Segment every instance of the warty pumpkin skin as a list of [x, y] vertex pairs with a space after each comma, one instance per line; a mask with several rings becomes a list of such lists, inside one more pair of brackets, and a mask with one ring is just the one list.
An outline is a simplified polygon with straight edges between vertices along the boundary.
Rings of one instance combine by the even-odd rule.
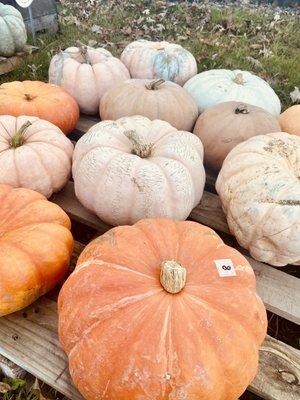
[[[69, 358], [69, 367], [73, 381], [86, 400], [114, 399], [123, 400], [176, 400], [180, 399], [197, 400], [236, 400], [255, 376], [258, 363], [258, 349], [266, 334], [267, 319], [263, 304], [256, 292], [255, 276], [247, 260], [236, 250], [224, 244], [215, 232], [209, 228], [191, 221], [179, 222], [162, 219], [146, 219], [134, 225], [114, 228], [88, 245], [80, 256], [75, 270], [65, 283], [60, 293], [58, 303], [60, 341]], [[214, 260], [231, 259], [237, 276], [219, 277]]]
[[278, 120], [282, 130], [283, 131], [291, 134], [300, 136], [300, 104], [298, 104], [290, 107], [281, 114], [278, 118]]
[[7, 57], [13, 56], [14, 54], [23, 50], [25, 46], [27, 39], [27, 35], [25, 25], [21, 13], [13, 6], [0, 3], [0, 56]]
[[44, 196], [31, 190], [20, 188], [14, 189], [7, 185], [0, 185], [0, 311], [0, 316], [14, 312], [23, 308], [34, 302], [38, 298], [54, 287], [57, 283], [61, 281], [67, 271], [73, 248], [73, 240], [70, 230], [71, 225], [70, 220], [60, 207], [46, 200]]
[[65, 90], [58, 86], [38, 81], [16, 81], [12, 82], [4, 83], [0, 86], [0, 115], [23, 116], [21, 115], [35, 116], [48, 121], [59, 127], [65, 134], [72, 132], [75, 128], [79, 118], [79, 109], [76, 102]]
[[105, 92], [119, 83], [130, 78], [130, 74], [124, 64], [107, 50], [102, 48], [94, 48], [87, 46], [80, 47], [70, 47], [56, 55], [52, 58], [49, 69], [49, 82], [55, 84], [62, 86], [69, 94], [73, 96], [79, 105], [81, 112], [88, 114], [98, 114], [100, 101]]
[[59, 128], [47, 121], [34, 117], [22, 116], [18, 117], [8, 116], [0, 116], [0, 183], [9, 185], [15, 187], [22, 187], [34, 190], [44, 195], [48, 198], [55, 192], [59, 191], [68, 182], [71, 172], [71, 166], [73, 151], [73, 144], [62, 132]]
[[219, 104], [204, 111], [199, 117], [194, 128], [194, 132], [202, 141], [204, 148], [204, 157], [205, 165], [218, 172], [222, 166], [223, 162], [227, 155], [235, 146], [251, 137], [261, 134], [267, 134], [273, 132], [277, 132], [281, 129], [276, 117], [259, 107], [253, 106], [249, 104], [231, 101]]
[[100, 104], [100, 115], [102, 120], [116, 120], [122, 117], [128, 116], [141, 115], [153, 120], [158, 119], [168, 122], [178, 130], [192, 131], [198, 115], [197, 105], [191, 95], [180, 86], [175, 83], [162, 80], [153, 81], [144, 79], [132, 79], [124, 82], [108, 91], [103, 97]]
[[192, 210], [199, 202], [202, 196], [205, 180], [205, 172], [203, 166], [203, 147], [200, 140], [190, 132], [178, 131], [167, 122], [158, 120], [151, 121], [147, 118], [139, 116], [122, 118], [116, 121], [103, 121], [93, 126], [76, 144], [73, 157], [73, 175], [76, 195], [82, 204], [104, 221], [112, 225], [132, 224], [143, 218], [164, 217], [179, 219], [186, 219]]
[[144, 40], [138, 40], [127, 45], [121, 55], [121, 60], [127, 67], [132, 78], [147, 79], [163, 79], [167, 81], [172, 81], [182, 86], [185, 82], [197, 73], [197, 64], [194, 56], [180, 45], [164, 41], [160, 42], [156, 42]]
[[283, 266], [287, 264], [293, 264], [300, 265], [300, 183], [299, 179], [300, 173], [300, 137], [282, 132], [253, 137], [235, 147], [228, 155], [224, 162], [216, 183], [216, 188], [221, 200], [230, 230], [236, 237], [241, 246], [249, 250], [253, 258], [276, 266]]
[[262, 108], [269, 112], [273, 115], [278, 116], [281, 110], [281, 104], [277, 95], [271, 87], [266, 81], [252, 73], [247, 71], [219, 69], [215, 69], [203, 72], [194, 76], [185, 83], [184, 87], [194, 98], [198, 105], [199, 112], [201, 113], [207, 109], [220, 103], [230, 101], [237, 101], [257, 106]]

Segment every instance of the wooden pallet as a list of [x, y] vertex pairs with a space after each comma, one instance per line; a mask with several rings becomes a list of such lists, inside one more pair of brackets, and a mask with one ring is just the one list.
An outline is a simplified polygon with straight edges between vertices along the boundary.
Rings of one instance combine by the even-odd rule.
[[[56, 294], [41, 298], [27, 309], [1, 318], [0, 323], [0, 353], [73, 400], [82, 400], [81, 396], [72, 384], [69, 374], [67, 358], [59, 345], [57, 331]], [[218, 196], [214, 193], [214, 179], [213, 175], [208, 175], [206, 189], [200, 204], [191, 212], [190, 219], [206, 225], [217, 231], [226, 243], [233, 245], [244, 253], [250, 262], [255, 272], [258, 292], [268, 310], [282, 317], [299, 325], [300, 321], [300, 280], [289, 273], [293, 268], [276, 269], [272, 267], [254, 260], [244, 250], [239, 247], [230, 233], [221, 206]], [[273, 400], [300, 400], [300, 352], [284, 343], [271, 337], [267, 336], [260, 350], [259, 367], [258, 374], [247, 389], [264, 399]], [[60, 192], [54, 195], [51, 200], [58, 204], [68, 213], [72, 220], [84, 224], [86, 228], [96, 230], [98, 235], [105, 232], [111, 227], [104, 223], [81, 206], [74, 194], [73, 182], [69, 181], [65, 188]], [[71, 139], [75, 141], [95, 123], [99, 122], [97, 118], [81, 117], [76, 130], [71, 134]], [[84, 247], [82, 243], [76, 241], [71, 267], [74, 268], [78, 256]]]
[[30, 54], [38, 50], [38, 48], [34, 46], [26, 45], [23, 52], [18, 53], [15, 55], [11, 57], [5, 58], [7, 57], [0, 57], [0, 75], [2, 75], [10, 72], [18, 68], [21, 63], [26, 55]]

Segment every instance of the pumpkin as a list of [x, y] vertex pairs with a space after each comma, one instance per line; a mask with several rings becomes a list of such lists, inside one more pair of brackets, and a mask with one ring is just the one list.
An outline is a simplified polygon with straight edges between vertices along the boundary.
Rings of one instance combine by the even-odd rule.
[[73, 150], [73, 144], [62, 132], [59, 128], [47, 121], [35, 117], [19, 116], [21, 117], [5, 116], [0, 116], [0, 183], [10, 185], [14, 187], [22, 187], [32, 189], [37, 191], [48, 197], [62, 188], [67, 182], [70, 176]]
[[204, 159], [207, 166], [215, 171], [219, 171], [226, 156], [237, 144], [249, 138], [257, 135], [280, 131], [280, 127], [276, 119], [276, 117], [261, 108], [244, 103], [236, 102], [231, 101], [219, 104], [204, 111], [199, 117], [194, 128], [194, 132], [202, 141], [204, 148]]
[[300, 104], [298, 104], [290, 107], [281, 114], [278, 118], [278, 120], [282, 130], [283, 131], [291, 134], [300, 136]]
[[24, 50], [25, 45], [27, 40], [27, 35], [25, 26], [22, 15], [17, 9], [10, 5], [6, 5], [0, 2], [0, 56], [9, 57], [20, 51]]
[[193, 128], [198, 115], [198, 110], [197, 105], [191, 95], [180, 86], [172, 82], [166, 82], [162, 79], [154, 81], [141, 79], [132, 79], [124, 82], [108, 91], [103, 97], [100, 106], [100, 115], [102, 120], [116, 120], [124, 116], [142, 115], [152, 120], [156, 119], [160, 119], [168, 122], [179, 130], [191, 131]]
[[64, 276], [67, 271], [73, 247], [73, 240], [70, 230], [70, 221], [68, 217], [60, 207], [46, 200], [44, 196], [32, 190], [21, 188], [15, 189], [7, 185], [0, 185], [0, 311], [0, 317], [26, 307], [55, 286]]
[[15, 81], [13, 82], [3, 83], [0, 87], [0, 115], [23, 116], [21, 115], [35, 116], [48, 121], [59, 127], [65, 134], [72, 132], [75, 128], [79, 118], [79, 109], [77, 104], [73, 98], [63, 89], [58, 86], [38, 81]]
[[281, 106], [279, 98], [269, 84], [261, 78], [248, 71], [217, 69], [203, 72], [191, 78], [183, 87], [193, 96], [197, 103], [200, 113], [213, 106], [220, 103], [230, 101], [236, 101], [246, 103], [260, 107], [272, 114], [276, 116], [280, 115]]
[[199, 139], [191, 133], [183, 131], [178, 131], [167, 122], [159, 120], [151, 121], [147, 118], [140, 116], [122, 118], [116, 121], [103, 121], [93, 126], [76, 144], [73, 157], [73, 175], [76, 195], [81, 203], [105, 222], [114, 225], [132, 224], [143, 218], [162, 217], [168, 217], [176, 219], [186, 219], [190, 212], [199, 202], [202, 196], [205, 180], [205, 174], [203, 166], [203, 147]]
[[49, 71], [49, 82], [55, 84], [60, 85], [78, 102], [81, 112], [88, 114], [94, 114], [98, 113], [100, 101], [105, 92], [117, 84], [125, 80], [130, 78], [129, 72], [123, 63], [118, 59], [112, 56], [110, 52], [102, 48], [95, 49], [87, 46], [71, 47], [54, 56], [51, 61]]
[[299, 179], [300, 173], [300, 138], [283, 132], [277, 132], [253, 137], [235, 147], [228, 155], [224, 162], [216, 183], [216, 188], [222, 202], [223, 209], [227, 217], [228, 224], [231, 231], [236, 237], [241, 246], [249, 250], [253, 258], [276, 266], [283, 266], [287, 264], [300, 264], [300, 183]]
[[[236, 400], [255, 376], [258, 363], [258, 349], [265, 336], [267, 323], [265, 310], [262, 302], [256, 293], [255, 276], [249, 263], [238, 251], [224, 244], [220, 237], [211, 229], [191, 221], [181, 222], [163, 219], [146, 219], [132, 226], [116, 227], [89, 244], [80, 256], [75, 270], [65, 283], [60, 293], [58, 303], [60, 341], [69, 358], [70, 373], [75, 384], [87, 400], [113, 399], [124, 400], [152, 399], [163, 400], [177, 399], [202, 400]], [[222, 277], [215, 265], [232, 262], [232, 276]]]
[[144, 40], [138, 40], [127, 45], [121, 55], [121, 61], [125, 64], [129, 71], [132, 78], [151, 79], [162, 79], [172, 81], [182, 86], [185, 82], [197, 73], [197, 64], [193, 55], [187, 50], [182, 47], [182, 46], [164, 41], [160, 42], [156, 42]]

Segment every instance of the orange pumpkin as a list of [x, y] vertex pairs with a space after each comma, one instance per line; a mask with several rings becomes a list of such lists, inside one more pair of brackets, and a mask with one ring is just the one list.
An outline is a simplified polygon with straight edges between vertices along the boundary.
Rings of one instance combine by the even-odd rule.
[[26, 81], [22, 82], [16, 81], [2, 84], [0, 87], [0, 115], [6, 115], [19, 116], [23, 115], [32, 116], [36, 116], [42, 119], [49, 121], [60, 128], [66, 134], [72, 132], [75, 128], [79, 118], [79, 109], [76, 102], [65, 90], [58, 86], [38, 81]]
[[[246, 388], [256, 373], [258, 362], [258, 349], [265, 336], [267, 323], [265, 308], [256, 293], [255, 275], [247, 260], [236, 250], [225, 245], [217, 234], [211, 229], [191, 221], [178, 222], [165, 219], [145, 219], [132, 226], [116, 227], [89, 244], [80, 256], [76, 269], [63, 286], [58, 301], [60, 341], [69, 357], [70, 371], [75, 384], [87, 400], [113, 399], [124, 400], [152, 399], [161, 400], [181, 399], [196, 400], [235, 400]], [[221, 277], [216, 266], [216, 261], [221, 272], [229, 259], [233, 263], [232, 276]]]
[[20, 188], [16, 190], [7, 185], [0, 185], [0, 317], [26, 307], [55, 286], [64, 276], [67, 271], [73, 247], [73, 240], [70, 230], [70, 221], [68, 217], [60, 207], [46, 200], [44, 196], [32, 190]]
[[279, 123], [281, 127], [282, 131], [286, 132], [291, 134], [300, 136], [300, 103], [299, 105], [295, 105], [290, 107], [281, 114], [278, 118]]

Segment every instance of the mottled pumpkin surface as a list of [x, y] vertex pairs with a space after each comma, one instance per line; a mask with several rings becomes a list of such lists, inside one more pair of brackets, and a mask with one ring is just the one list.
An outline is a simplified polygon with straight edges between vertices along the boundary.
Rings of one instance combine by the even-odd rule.
[[5, 5], [0, 2], [0, 56], [9, 57], [23, 50], [27, 40], [27, 35], [25, 26], [22, 15], [17, 9], [10, 5]]
[[278, 118], [279, 123], [281, 127], [282, 131], [295, 135], [300, 136], [300, 104], [298, 104], [290, 107], [281, 114]]
[[63, 210], [58, 206], [46, 200], [43, 195], [28, 189], [15, 189], [7, 185], [0, 185], [0, 316], [14, 312], [25, 307], [54, 287], [66, 274], [73, 247], [73, 240], [70, 230], [71, 225], [70, 220]]
[[[124, 400], [236, 400], [255, 376], [258, 363], [258, 349], [265, 336], [267, 323], [265, 310], [262, 302], [256, 293], [255, 275], [247, 260], [236, 250], [227, 246], [213, 230], [191, 221], [179, 222], [163, 219], [146, 219], [134, 225], [114, 228], [88, 245], [80, 256], [74, 273], [68, 278], [61, 291], [58, 303], [60, 341], [69, 358], [70, 371], [75, 384], [87, 400], [113, 399]], [[174, 260], [186, 269], [186, 284], [179, 293], [173, 294], [166, 291], [160, 283], [161, 266], [166, 261]], [[220, 277], [214, 261], [220, 259], [231, 259], [235, 270], [236, 276]]]

